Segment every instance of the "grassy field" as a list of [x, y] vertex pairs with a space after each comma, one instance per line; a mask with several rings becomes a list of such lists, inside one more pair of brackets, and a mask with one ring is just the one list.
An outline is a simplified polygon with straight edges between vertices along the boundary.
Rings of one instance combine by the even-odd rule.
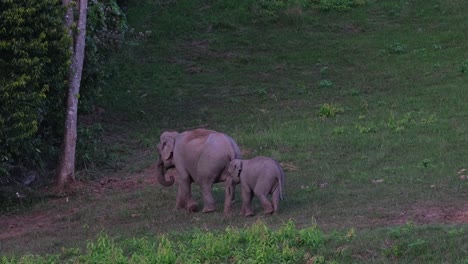
[[[282, 5], [285, 1], [188, 1], [130, 1], [127, 12], [130, 25], [138, 32], [121, 52], [113, 57], [110, 65], [115, 69], [104, 96], [104, 143], [112, 152], [114, 170], [98, 170], [91, 173], [111, 179], [86, 185], [78, 195], [36, 206], [14, 216], [19, 219], [48, 211], [52, 224], [0, 239], [0, 252], [18, 257], [28, 252], [38, 254], [61, 254], [62, 258], [73, 256], [67, 248], [84, 247], [100, 235], [122, 247], [123, 256], [131, 256], [131, 238], [149, 236], [150, 243], [162, 243], [158, 234], [167, 233], [175, 252], [189, 246], [174, 246], [202, 230], [206, 233], [227, 232], [225, 228], [249, 228], [258, 221], [267, 228], [282, 230], [293, 220], [297, 232], [315, 225], [321, 230], [322, 242], [312, 248], [295, 245], [300, 256], [289, 259], [272, 259], [264, 261], [323, 263], [328, 261], [349, 262], [401, 262], [468, 263], [468, 175], [468, 136], [468, 4], [465, 0], [359, 1], [348, 9], [338, 5], [324, 11], [325, 4], [339, 1], [321, 1], [321, 9], [307, 4], [319, 1], [296, 1], [305, 5]], [[280, 214], [270, 217], [224, 217], [221, 210], [211, 214], [174, 212], [176, 187], [166, 188], [157, 185], [151, 172], [160, 133], [166, 130], [184, 130], [196, 127], [204, 127], [225, 132], [236, 140], [247, 158], [259, 155], [270, 156], [280, 161], [286, 173], [285, 198], [280, 205]], [[225, 194], [220, 184], [213, 189], [220, 209]], [[237, 261], [224, 255], [219, 259], [206, 259], [211, 263]], [[12, 227], [0, 227], [0, 231], [11, 232]], [[196, 185], [193, 194], [201, 202]], [[256, 200], [256, 211], [261, 212]]]

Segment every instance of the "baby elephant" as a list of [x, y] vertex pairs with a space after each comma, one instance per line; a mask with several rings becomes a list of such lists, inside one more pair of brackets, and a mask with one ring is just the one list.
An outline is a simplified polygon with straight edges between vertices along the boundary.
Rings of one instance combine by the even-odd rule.
[[[239, 183], [241, 183], [242, 191], [242, 202], [241, 215], [248, 216], [253, 216], [254, 214], [251, 205], [253, 194], [258, 197], [264, 209], [265, 214], [277, 213], [279, 201], [283, 199], [282, 192], [284, 181], [284, 173], [278, 162], [268, 157], [259, 156], [248, 160], [235, 159], [230, 162], [228, 169], [228, 175], [226, 181], [227, 186]], [[267, 195], [272, 194], [272, 203], [268, 200]]]

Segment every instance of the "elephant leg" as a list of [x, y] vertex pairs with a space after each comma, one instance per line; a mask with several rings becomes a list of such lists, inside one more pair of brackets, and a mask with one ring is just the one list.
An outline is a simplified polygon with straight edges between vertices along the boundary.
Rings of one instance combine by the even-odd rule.
[[265, 183], [265, 184], [257, 184], [254, 190], [255, 196], [257, 196], [261, 203], [265, 214], [272, 214], [274, 210], [272, 203], [270, 201], [267, 196], [269, 192], [264, 190], [271, 190], [272, 184], [268, 183], [269, 184]]
[[234, 201], [235, 189], [235, 184], [233, 184], [232, 179], [230, 176], [225, 182], [225, 196], [224, 211], [225, 215], [229, 215], [231, 214]]
[[[176, 200], [176, 209], [184, 209], [190, 212], [194, 212], [198, 211], [198, 207], [197, 203], [193, 200], [191, 192], [191, 182], [189, 177], [180, 177], [179, 180], [177, 195]], [[181, 175], [180, 172], [179, 175]]]
[[242, 204], [241, 211], [240, 215], [247, 216], [253, 216], [254, 214], [254, 213], [251, 207], [252, 197], [253, 199], [253, 193], [251, 189], [250, 188], [246, 188], [243, 186], [241, 194], [242, 198]]
[[264, 210], [264, 214], [272, 214], [274, 210], [274, 209], [271, 202], [270, 202], [265, 194], [261, 193], [257, 193], [256, 195], [259, 199], [261, 203]]
[[202, 183], [201, 186], [202, 193], [204, 201], [204, 207], [202, 211], [204, 213], [212, 212], [216, 210], [215, 202], [214, 198], [212, 194], [212, 183]]
[[273, 191], [272, 196], [273, 212], [273, 213], [277, 213], [278, 212], [280, 197], [280, 192], [279, 187], [275, 187], [277, 188]]

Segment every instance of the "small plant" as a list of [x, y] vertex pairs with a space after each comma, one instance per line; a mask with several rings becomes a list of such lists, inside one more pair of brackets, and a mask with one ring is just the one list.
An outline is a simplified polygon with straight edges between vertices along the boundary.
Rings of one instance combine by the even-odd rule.
[[296, 86], [299, 93], [301, 94], [305, 94], [307, 91], [307, 86], [303, 83], [298, 83]]
[[344, 112], [344, 110], [336, 105], [326, 103], [322, 105], [319, 111], [319, 115], [322, 117], [334, 117]]
[[403, 236], [410, 235], [413, 231], [415, 228], [415, 226], [413, 222], [409, 221], [404, 225], [400, 227], [397, 227], [390, 229], [390, 237], [393, 239], [397, 239], [402, 237]]
[[344, 235], [343, 239], [348, 242], [352, 240], [356, 237], [356, 232], [354, 228], [350, 228], [352, 229], [349, 229], [347, 233], [345, 234], [347, 235]]
[[321, 68], [320, 73], [323, 79], [328, 73], [329, 68], [325, 66], [326, 67]]
[[324, 79], [323, 81], [322, 79], [319, 83], [319, 87], [322, 88], [328, 88], [333, 86], [333, 84], [330, 80]]
[[459, 65], [458, 70], [459, 72], [464, 73], [468, 71], [468, 59], [466, 60]]
[[354, 96], [359, 96], [361, 92], [359, 89], [351, 89], [350, 92], [351, 95]]
[[374, 122], [370, 122], [365, 125], [357, 124], [355, 126], [358, 131], [362, 134], [375, 133], [377, 132], [377, 127]]
[[443, 47], [439, 44], [433, 44], [433, 48], [437, 50], [441, 50], [442, 48]]
[[436, 167], [431, 163], [433, 162], [429, 159], [425, 159], [419, 163], [417, 167], [421, 169], [427, 168], [431, 168]]
[[434, 114], [430, 115], [430, 116], [426, 118], [422, 118], [420, 122], [418, 122], [422, 125], [430, 125], [435, 124], [438, 120], [435, 114]]
[[336, 134], [340, 135], [345, 133], [345, 128], [343, 127], [337, 127], [333, 129], [333, 133]]
[[267, 95], [268, 93], [266, 89], [264, 88], [259, 88], [255, 90], [255, 93], [258, 95], [256, 96], [262, 97]]
[[411, 113], [405, 113], [403, 117], [400, 119], [398, 119], [396, 118], [394, 113], [392, 112], [390, 117], [387, 123], [387, 127], [397, 132], [399, 132], [403, 130], [409, 126], [412, 119], [411, 117]]
[[406, 45], [403, 44], [399, 42], [396, 42], [388, 47], [389, 53], [392, 54], [402, 54], [406, 52]]

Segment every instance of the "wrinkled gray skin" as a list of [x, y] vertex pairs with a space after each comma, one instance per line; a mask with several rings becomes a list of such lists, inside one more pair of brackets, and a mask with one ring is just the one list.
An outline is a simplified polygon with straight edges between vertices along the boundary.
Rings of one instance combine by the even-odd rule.
[[[242, 189], [242, 202], [241, 215], [248, 216], [253, 216], [254, 214], [251, 204], [253, 198], [253, 194], [258, 197], [263, 207], [265, 214], [277, 213], [279, 201], [283, 199], [284, 173], [278, 162], [268, 157], [259, 156], [249, 160], [233, 159], [229, 165], [225, 184], [226, 186], [227, 194], [235, 189], [228, 186], [234, 186], [235, 184], [240, 182]], [[267, 197], [270, 193], [272, 196], [272, 203]]]
[[[191, 188], [191, 183], [196, 182], [201, 188], [202, 195], [204, 202], [204, 207], [202, 212], [211, 212], [215, 210], [215, 202], [212, 192], [212, 187], [214, 183], [225, 181], [226, 177], [225, 171], [230, 161], [237, 158], [241, 158], [241, 153], [239, 148], [233, 139], [225, 134], [211, 130], [201, 129], [196, 129], [180, 133], [176, 132], [163, 132], [160, 137], [160, 142], [157, 146], [159, 154], [157, 162], [157, 178], [160, 184], [167, 187], [173, 185], [174, 181], [174, 177], [168, 180], [165, 179], [165, 174], [168, 169], [175, 167], [177, 178], [178, 189], [176, 200], [176, 209], [185, 209], [191, 212], [198, 211], [198, 206], [192, 197]], [[230, 210], [231, 205], [234, 200], [234, 193], [225, 196], [225, 212]]]

